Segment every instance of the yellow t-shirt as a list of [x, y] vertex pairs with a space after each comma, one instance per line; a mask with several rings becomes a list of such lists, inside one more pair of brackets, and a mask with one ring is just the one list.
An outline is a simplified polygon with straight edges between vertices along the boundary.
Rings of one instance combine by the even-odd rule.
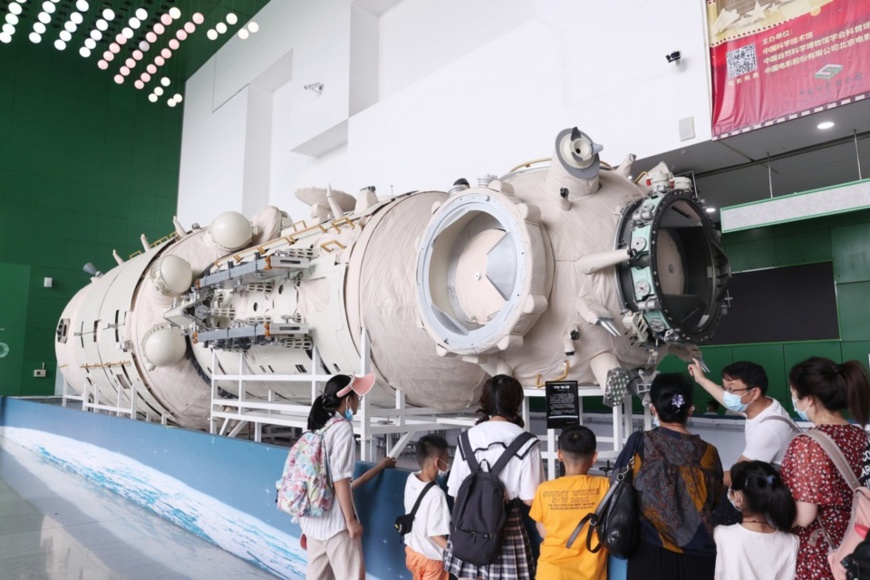
[[[604, 477], [584, 475], [562, 477], [542, 483], [538, 488], [531, 508], [530, 517], [544, 526], [546, 534], [540, 548], [540, 556], [538, 561], [537, 576], [538, 580], [605, 580], [607, 576], [607, 554], [604, 549], [592, 554], [586, 548], [586, 527], [569, 550], [565, 545], [579, 522], [585, 515], [594, 511], [610, 487], [608, 479]], [[598, 539], [593, 538], [593, 547]]]

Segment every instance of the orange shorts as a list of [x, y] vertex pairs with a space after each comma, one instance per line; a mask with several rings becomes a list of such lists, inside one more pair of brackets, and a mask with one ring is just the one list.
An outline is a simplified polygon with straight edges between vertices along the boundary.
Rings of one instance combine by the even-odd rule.
[[443, 561], [430, 559], [407, 546], [405, 547], [406, 559], [406, 566], [412, 575], [412, 580], [449, 580], [449, 575], [443, 568]]

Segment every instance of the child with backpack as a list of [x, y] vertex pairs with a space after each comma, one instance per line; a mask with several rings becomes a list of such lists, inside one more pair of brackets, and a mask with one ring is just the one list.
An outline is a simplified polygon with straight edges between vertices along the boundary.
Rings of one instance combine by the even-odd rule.
[[445, 493], [437, 484], [436, 478], [449, 470], [448, 444], [444, 438], [437, 435], [425, 435], [417, 441], [417, 455], [420, 471], [409, 475], [406, 484], [404, 494], [404, 508], [407, 515], [403, 517], [403, 521], [409, 520], [405, 525], [410, 525], [410, 530], [403, 529], [406, 557], [406, 565], [414, 580], [448, 580], [448, 575], [443, 568], [443, 551], [447, 545], [447, 537], [449, 533], [450, 516]]
[[585, 426], [566, 427], [559, 436], [558, 458], [565, 466], [565, 475], [557, 479], [542, 483], [538, 488], [531, 508], [530, 517], [537, 522], [537, 528], [542, 540], [537, 567], [538, 578], [550, 580], [607, 580], [607, 552], [603, 549], [594, 554], [588, 550], [586, 542], [582, 537], [569, 548], [566, 545], [580, 518], [586, 514], [594, 512], [610, 487], [609, 480], [605, 477], [587, 475], [590, 469], [597, 459], [595, 434]]
[[342, 374], [334, 376], [327, 381], [323, 394], [316, 398], [308, 416], [308, 430], [321, 434], [330, 484], [334, 497], [330, 507], [320, 515], [299, 516], [299, 522], [307, 542], [308, 563], [306, 577], [310, 580], [365, 580], [365, 570], [361, 540], [363, 529], [356, 516], [351, 487], [355, 458], [355, 445], [351, 421], [359, 406], [360, 398], [370, 391], [376, 378], [371, 374], [360, 377]]
[[715, 569], [715, 580], [792, 580], [795, 576], [799, 543], [798, 537], [789, 533], [796, 515], [796, 506], [790, 492], [776, 471], [769, 463], [758, 461], [744, 461], [734, 465], [731, 470], [731, 487], [728, 492], [728, 499], [742, 515], [742, 523], [729, 526], [718, 526], [713, 530], [717, 553]]
[[519, 502], [531, 505], [538, 487], [544, 478], [538, 440], [523, 429], [524, 424], [520, 414], [524, 395], [522, 387], [516, 379], [505, 375], [496, 375], [484, 383], [478, 411], [481, 416], [476, 425], [462, 434], [448, 480], [448, 493], [455, 498], [450, 535], [444, 555], [444, 569], [460, 579], [509, 580], [532, 580], [535, 576], [535, 566], [529, 538], [523, 523]]

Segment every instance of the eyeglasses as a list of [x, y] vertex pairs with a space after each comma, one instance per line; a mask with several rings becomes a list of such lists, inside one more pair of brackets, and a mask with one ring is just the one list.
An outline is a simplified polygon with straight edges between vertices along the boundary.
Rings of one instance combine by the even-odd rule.
[[747, 391], [752, 390], [752, 388], [748, 388], [736, 389], [727, 387], [723, 387], [724, 390], [729, 393], [735, 393], [743, 391], [743, 392]]

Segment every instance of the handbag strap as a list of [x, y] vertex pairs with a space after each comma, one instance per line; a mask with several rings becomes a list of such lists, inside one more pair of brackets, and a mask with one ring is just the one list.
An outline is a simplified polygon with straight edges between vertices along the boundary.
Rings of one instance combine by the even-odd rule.
[[771, 415], [764, 418], [758, 424], [763, 423], [767, 421], [774, 420], [784, 422], [791, 426], [793, 430], [799, 434], [804, 432], [791, 418], [787, 418], [779, 415]]
[[[566, 546], [567, 548], [571, 548], [574, 543], [585, 525], [596, 517], [595, 513], [587, 513], [581, 520], [575, 528], [568, 540]], [[610, 489], [602, 502], [608, 499], [611, 490]], [[594, 522], [589, 525], [594, 526]]]
[[419, 495], [409, 514], [412, 518], [414, 518], [419, 508], [424, 497], [430, 489], [436, 485], [436, 481], [430, 481], [423, 489]]
[[[643, 434], [641, 433], [635, 440], [631, 450], [630, 460], [623, 470], [618, 473], [615, 479], [615, 483], [610, 487], [593, 513], [589, 513], [581, 519], [569, 538], [566, 547], [570, 549], [587, 523], [592, 527], [597, 525], [601, 514], [607, 507], [615, 490], [619, 484], [629, 477], [634, 465], [634, 457], [638, 450]], [[598, 545], [594, 550], [591, 546], [591, 528], [587, 538], [587, 547], [589, 551], [594, 553], [601, 549], [600, 540]]]
[[825, 433], [817, 429], [812, 429], [803, 434], [812, 438], [822, 449], [832, 461], [842, 477], [853, 492], [861, 486], [859, 481], [844, 455], [832, 438]]

